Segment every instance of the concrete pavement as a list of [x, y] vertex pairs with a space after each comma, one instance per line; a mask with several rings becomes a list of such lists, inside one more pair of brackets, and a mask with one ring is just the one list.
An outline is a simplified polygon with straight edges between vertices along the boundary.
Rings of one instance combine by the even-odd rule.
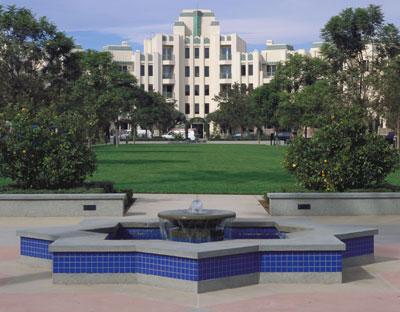
[[[348, 311], [352, 312], [381, 311], [396, 312], [400, 311], [400, 216], [364, 216], [360, 217], [312, 217], [313, 221], [326, 224], [352, 224], [377, 226], [381, 232], [376, 238], [376, 262], [362, 267], [348, 268], [344, 274], [344, 283], [337, 285], [299, 285], [265, 284], [208, 293], [199, 295], [141, 285], [83, 285], [73, 286], [52, 284], [50, 272], [46, 269], [29, 267], [18, 262], [18, 241], [14, 232], [20, 228], [58, 225], [77, 224], [82, 218], [0, 218], [0, 312], [93, 311], [99, 312], [106, 311], [149, 311], [207, 311], [211, 312], [228, 311], [232, 312], [241, 311]], [[153, 217], [161, 210], [170, 209], [187, 208], [196, 195], [184, 195], [141, 194], [126, 218], [134, 218], [146, 216]], [[268, 218], [267, 213], [258, 202], [259, 196], [208, 195], [199, 195], [199, 199], [203, 200], [205, 208], [233, 209], [240, 217]]]

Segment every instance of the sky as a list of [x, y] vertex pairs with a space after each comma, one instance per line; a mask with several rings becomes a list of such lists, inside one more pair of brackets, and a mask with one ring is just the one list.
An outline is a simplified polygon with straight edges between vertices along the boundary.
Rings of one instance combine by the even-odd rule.
[[177, 20], [181, 10], [196, 8], [213, 10], [221, 26], [221, 33], [237, 33], [247, 41], [248, 50], [259, 49], [263, 48], [267, 39], [271, 39], [278, 43], [292, 44], [297, 48], [307, 48], [314, 42], [320, 40], [320, 30], [329, 19], [344, 9], [350, 7], [365, 7], [371, 4], [381, 5], [387, 22], [400, 26], [400, 0], [266, 0], [94, 0], [0, 0], [1, 5], [8, 5], [13, 4], [31, 9], [37, 17], [44, 16], [57, 25], [59, 29], [74, 37], [75, 41], [86, 49], [90, 48], [99, 50], [106, 44], [119, 44], [123, 40], [129, 41], [134, 50], [142, 48], [143, 39], [151, 37], [154, 33], [171, 33], [173, 23]]

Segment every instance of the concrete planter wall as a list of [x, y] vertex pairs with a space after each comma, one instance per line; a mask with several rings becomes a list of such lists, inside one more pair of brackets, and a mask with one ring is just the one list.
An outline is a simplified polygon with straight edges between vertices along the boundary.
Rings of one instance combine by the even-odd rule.
[[400, 215], [400, 193], [389, 192], [387, 193], [269, 193], [268, 197], [270, 201], [269, 205], [271, 215], [278, 216], [318, 216], [358, 215]]
[[4, 194], [0, 195], [0, 217], [60, 217], [83, 216], [123, 216], [124, 212], [124, 202], [127, 195], [123, 193], [115, 194]]

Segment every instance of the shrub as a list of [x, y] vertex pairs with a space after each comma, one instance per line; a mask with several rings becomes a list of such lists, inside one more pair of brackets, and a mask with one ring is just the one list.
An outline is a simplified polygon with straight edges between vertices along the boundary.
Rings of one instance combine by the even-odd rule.
[[8, 128], [4, 122], [0, 130], [0, 174], [11, 179], [18, 187], [26, 189], [62, 189], [80, 186], [88, 175], [94, 173], [96, 160], [94, 152], [86, 145], [84, 123], [81, 117], [75, 113], [56, 114], [49, 110], [39, 112], [35, 114], [23, 108], [9, 123]]
[[325, 126], [316, 132], [315, 136], [310, 139], [300, 137], [295, 139], [293, 143], [288, 149], [284, 164], [287, 169], [308, 189], [322, 191], [343, 191], [348, 189], [373, 187], [381, 184], [387, 175], [399, 166], [399, 152], [391, 147], [382, 137], [372, 133], [368, 133], [364, 120], [357, 111], [349, 109], [337, 116], [333, 116], [330, 124]]

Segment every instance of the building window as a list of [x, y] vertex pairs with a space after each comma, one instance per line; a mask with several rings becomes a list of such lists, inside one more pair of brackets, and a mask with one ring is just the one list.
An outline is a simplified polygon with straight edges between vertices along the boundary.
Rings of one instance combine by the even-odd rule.
[[199, 57], [199, 48], [195, 48], [194, 51], [195, 55], [195, 59], [198, 59]]
[[231, 46], [221, 46], [220, 53], [220, 59], [223, 60], [231, 60]]
[[148, 65], [148, 76], [153, 76], [153, 65]]
[[247, 90], [247, 88], [246, 84], [241, 84], [240, 87], [241, 93], [245, 94]]
[[185, 77], [190, 77], [190, 67], [189, 66], [185, 66]]
[[189, 96], [190, 94], [190, 85], [185, 85], [185, 96]]
[[145, 88], [144, 84], [141, 84], [140, 87], [143, 91]]
[[204, 109], [204, 113], [207, 114], [209, 114], [209, 103], [205, 103]]
[[249, 76], [253, 76], [253, 65], [248, 65], [248, 74]]
[[248, 86], [248, 91], [249, 93], [253, 91], [254, 89], [253, 85], [251, 82]]
[[165, 60], [172, 60], [173, 51], [173, 47], [169, 46], [164, 46], [162, 50], [162, 59]]
[[220, 93], [224, 95], [227, 95], [231, 88], [231, 85], [229, 84], [220, 84]]
[[277, 66], [275, 65], [267, 65], [267, 77], [271, 77], [275, 75], [276, 70]]
[[174, 66], [172, 65], [164, 65], [163, 68], [163, 79], [172, 79], [173, 77]]
[[185, 114], [190, 114], [190, 105], [191, 104], [187, 103], [185, 105]]
[[199, 77], [199, 71], [200, 73], [199, 67], [200, 66], [195, 66], [195, 77]]
[[199, 108], [199, 104], [197, 102], [195, 105], [195, 114], [199, 114], [200, 112]]
[[127, 72], [128, 70], [128, 66], [124, 65], [120, 66], [119, 65], [119, 70], [123, 72]]
[[154, 85], [150, 84], [148, 86], [148, 92], [153, 92], [153, 86]]
[[241, 76], [246, 76], [246, 65], [241, 65]]
[[140, 67], [140, 76], [145, 76], [145, 67], [146, 66], [142, 65]]
[[190, 49], [191, 48], [187, 47], [185, 49], [185, 58], [188, 59], [190, 58]]
[[199, 96], [199, 92], [200, 94], [199, 89], [199, 85], [195, 85], [195, 89], [194, 93], [195, 91], [195, 96]]
[[163, 85], [163, 88], [162, 95], [167, 98], [173, 98], [173, 89], [174, 85], [170, 84], [165, 84], [167, 85]]
[[204, 57], [205, 59], [209, 59], [209, 49], [210, 48], [206, 47], [204, 49]]
[[209, 77], [209, 66], [205, 66], [204, 69], [204, 75], [205, 77]]
[[209, 96], [209, 85], [205, 85], [205, 87], [204, 92], [205, 96]]
[[223, 79], [230, 79], [232, 75], [231, 74], [231, 65], [221, 65], [220, 68], [220, 78]]

